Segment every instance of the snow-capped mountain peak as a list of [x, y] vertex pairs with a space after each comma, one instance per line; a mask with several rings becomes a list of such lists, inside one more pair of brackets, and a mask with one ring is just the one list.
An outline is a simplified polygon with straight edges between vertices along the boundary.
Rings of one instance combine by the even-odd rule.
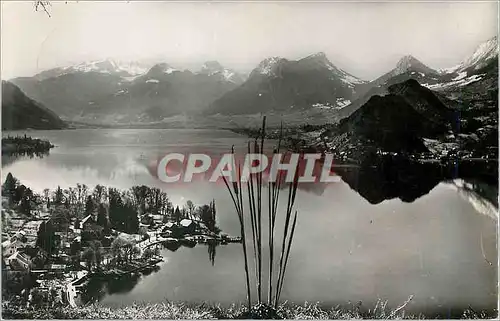
[[302, 59], [311, 59], [316, 60], [321, 62], [330, 63], [325, 53], [323, 52], [317, 52]]
[[168, 64], [166, 63], [157, 63], [159, 64], [155, 64], [148, 72], [149, 73], [153, 73], [170, 74], [176, 71], [180, 71], [179, 70], [174, 68]]
[[207, 61], [202, 65], [200, 73], [211, 75], [224, 71], [224, 67], [217, 61]]
[[324, 52], [319, 52], [295, 61], [290, 61], [284, 58], [276, 56], [268, 58], [260, 62], [260, 64], [254, 69], [253, 73], [269, 76], [275, 76], [280, 65], [286, 63], [290, 63], [304, 70], [326, 70], [330, 72], [334, 78], [337, 78], [348, 85], [348, 87], [353, 88], [357, 85], [365, 83], [366, 82], [338, 68], [332, 63], [329, 60]]
[[441, 73], [458, 73], [467, 69], [472, 68], [476, 70], [482, 67], [489, 60], [497, 57], [499, 53], [499, 49], [497, 36], [496, 36], [480, 44], [476, 49], [472, 55], [465, 59], [457, 65], [449, 68], [445, 68], [440, 70]]
[[325, 67], [328, 69], [332, 71], [337, 72], [338, 70], [329, 60], [324, 52], [319, 52], [314, 54], [313, 54], [299, 60], [299, 62], [306, 63], [313, 66], [323, 68], [321, 67]]
[[236, 83], [239, 83], [243, 81], [242, 77], [238, 73], [233, 70], [224, 67], [217, 61], [207, 61], [202, 65], [201, 70], [197, 73], [200, 74], [210, 76], [220, 75], [224, 80]]
[[358, 84], [366, 83], [364, 81], [348, 73], [341, 69], [336, 67], [333, 63], [331, 63], [324, 52], [319, 52], [308, 56], [298, 61], [304, 63], [321, 68], [326, 68], [332, 72], [336, 76], [340, 78], [340, 80], [347, 84], [351, 88]]
[[111, 59], [104, 59], [100, 60], [95, 60], [83, 62], [76, 64], [60, 68], [56, 68], [57, 72], [56, 76], [71, 73], [81, 72], [84, 73], [89, 72], [93, 72], [109, 74], [115, 74], [126, 78], [131, 77], [136, 77], [140, 75], [144, 74], [150, 69], [150, 65], [145, 64], [135, 61], [118, 61]]
[[391, 77], [410, 72], [414, 74], [418, 73], [421, 77], [430, 76], [430, 75], [434, 76], [439, 74], [439, 72], [429, 67], [420, 61], [412, 55], [405, 55], [397, 62], [396, 66], [390, 73]]
[[145, 74], [150, 69], [152, 65], [150, 64], [137, 61], [120, 61], [116, 62], [115, 60], [115, 63], [120, 71], [124, 71], [133, 76], [137, 76]]
[[349, 85], [350, 87], [354, 87], [354, 85], [363, 84], [368, 82], [352, 75], [340, 69], [339, 68], [341, 80], [345, 83]]
[[103, 60], [98, 60], [82, 62], [78, 64], [70, 66], [63, 68], [66, 70], [76, 72], [93, 72], [110, 73], [115, 72], [117, 68], [117, 64], [113, 60], [109, 59], [105, 59]]
[[260, 62], [256, 69], [254, 71], [260, 74], [267, 75], [274, 75], [278, 64], [287, 60], [281, 57], [275, 56], [267, 58]]
[[396, 67], [396, 71], [400, 73], [403, 73], [409, 70], [413, 67], [420, 67], [420, 65], [423, 65], [420, 61], [411, 55], [405, 55], [397, 62]]

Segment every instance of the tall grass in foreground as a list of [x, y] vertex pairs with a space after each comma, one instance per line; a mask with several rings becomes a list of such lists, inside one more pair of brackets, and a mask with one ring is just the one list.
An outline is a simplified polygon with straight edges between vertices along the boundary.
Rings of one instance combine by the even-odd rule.
[[106, 307], [98, 303], [74, 308], [68, 306], [51, 308], [29, 308], [4, 301], [2, 301], [2, 319], [123, 319], [151, 319], [155, 320], [180, 319], [255, 319], [263, 318], [272, 319], [296, 319], [301, 320], [310, 319], [342, 319], [347, 320], [358, 319], [416, 319], [435, 318], [490, 319], [497, 318], [498, 314], [495, 310], [488, 311], [484, 310], [478, 311], [468, 308], [457, 312], [451, 317], [447, 313], [426, 315], [405, 313], [404, 308], [399, 307], [393, 310], [387, 307], [386, 301], [379, 301], [374, 308], [364, 307], [361, 303], [353, 304], [343, 307], [338, 306], [326, 309], [315, 303], [307, 303], [300, 305], [281, 303], [276, 310], [274, 315], [261, 315], [248, 311], [244, 306], [232, 305], [228, 307], [206, 304], [188, 304], [179, 302], [143, 303], [135, 303], [129, 306], [117, 307]]
[[[247, 196], [247, 202], [244, 202], [241, 174], [243, 166], [239, 163], [235, 165], [237, 181], [233, 179], [231, 187], [226, 177], [222, 176], [232, 200], [239, 219], [244, 259], [248, 306], [249, 310], [252, 306], [249, 260], [249, 251], [247, 247], [246, 231], [245, 227], [246, 221], [245, 211], [248, 207], [251, 229], [251, 238], [253, 258], [255, 265], [255, 285], [257, 296], [257, 303], [262, 303], [265, 291], [262, 286], [263, 264], [263, 226], [262, 221], [266, 211], [263, 200], [263, 190], [264, 184], [262, 170], [255, 175], [255, 179], [251, 176], [246, 180]], [[269, 259], [268, 274], [267, 305], [277, 308], [283, 287], [285, 274], [289, 258], [297, 221], [297, 211], [293, 211], [298, 183], [298, 171], [299, 167], [297, 162], [295, 169], [293, 182], [288, 184], [288, 192], [287, 203], [284, 220], [283, 233], [281, 241], [275, 239], [276, 222], [280, 192], [282, 188], [282, 172], [280, 171], [276, 180], [268, 182], [267, 212], [268, 254]], [[247, 146], [247, 153], [261, 154], [264, 158], [264, 149], [266, 117], [264, 116], [260, 133], [253, 143], [249, 142]], [[281, 244], [279, 255], [279, 263], [277, 273], [277, 279], [274, 269], [275, 260], [274, 253], [276, 240]], [[280, 153], [283, 129], [281, 124], [278, 142], [273, 151], [275, 155]], [[234, 145], [231, 151], [234, 155]]]

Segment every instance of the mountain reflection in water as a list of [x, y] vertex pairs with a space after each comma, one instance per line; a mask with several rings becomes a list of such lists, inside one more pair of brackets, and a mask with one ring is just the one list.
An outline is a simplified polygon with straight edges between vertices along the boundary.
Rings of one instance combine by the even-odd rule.
[[475, 162], [463, 161], [454, 164], [444, 165], [437, 162], [419, 162], [406, 159], [382, 158], [363, 163], [360, 167], [351, 168], [347, 167], [336, 169], [336, 173], [355, 191], [372, 204], [377, 204], [389, 199], [398, 198], [405, 202], [412, 202], [429, 192], [441, 182], [452, 181], [458, 179], [475, 183], [468, 184], [467, 188], [472, 190], [497, 206], [498, 184], [498, 164], [497, 160], [489, 161], [479, 161]]

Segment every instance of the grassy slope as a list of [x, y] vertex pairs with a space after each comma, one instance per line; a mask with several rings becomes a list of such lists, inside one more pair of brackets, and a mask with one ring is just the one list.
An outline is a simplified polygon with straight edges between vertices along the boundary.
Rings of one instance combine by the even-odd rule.
[[[408, 301], [398, 308], [391, 311], [386, 308], [386, 304], [381, 301], [372, 309], [362, 308], [360, 304], [347, 308], [336, 307], [329, 310], [322, 309], [318, 304], [307, 304], [302, 305], [282, 304], [277, 311], [270, 310], [265, 306], [254, 306], [249, 314], [245, 306], [233, 306], [226, 308], [204, 304], [194, 305], [170, 302], [151, 304], [146, 303], [116, 308], [105, 307], [98, 304], [75, 308], [66, 307], [29, 309], [11, 305], [7, 302], [3, 302], [2, 313], [2, 319], [272, 319], [403, 319], [425, 319], [425, 315], [413, 315], [405, 314], [404, 307]], [[482, 312], [477, 312], [470, 309], [464, 311], [462, 318], [492, 318], [492, 315]]]

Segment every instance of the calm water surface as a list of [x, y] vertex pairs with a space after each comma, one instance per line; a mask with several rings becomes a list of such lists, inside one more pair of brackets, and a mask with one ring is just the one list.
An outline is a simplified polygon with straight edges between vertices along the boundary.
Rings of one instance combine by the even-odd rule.
[[[282, 299], [300, 303], [319, 301], [326, 305], [361, 301], [368, 306], [380, 298], [389, 300], [391, 306], [400, 304], [414, 294], [408, 310], [465, 308], [469, 305], [479, 309], [496, 307], [497, 287], [497, 268], [488, 264], [484, 256], [491, 262], [497, 262], [496, 236], [497, 225], [495, 209], [479, 195], [465, 191], [452, 182], [441, 182], [423, 196], [411, 202], [403, 202], [399, 199], [389, 199], [374, 205], [367, 201], [345, 183], [341, 182], [306, 190], [300, 188], [296, 203], [299, 219], [283, 292]], [[9, 171], [24, 184], [38, 191], [48, 188], [67, 187], [82, 183], [92, 187], [98, 184], [125, 189], [141, 184], [161, 187], [168, 193], [173, 203], [181, 205], [190, 198], [195, 204], [207, 204], [214, 198], [217, 203], [218, 225], [223, 231], [233, 235], [239, 235], [238, 221], [225, 187], [204, 182], [199, 182], [186, 185], [166, 185], [155, 179], [149, 171], [150, 163], [168, 152], [207, 151], [225, 153], [232, 145], [245, 151], [247, 139], [228, 131], [179, 129], [171, 130], [100, 129], [93, 130], [35, 131], [27, 133], [32, 136], [48, 139], [56, 146], [47, 157], [28, 159], [2, 158], [2, 181]], [[158, 302], [166, 299], [192, 302], [205, 301], [227, 304], [246, 300], [241, 245], [217, 246], [214, 265], [209, 259], [208, 248], [201, 244], [192, 249], [182, 247], [174, 252], [164, 249], [162, 253], [165, 259], [159, 270], [123, 284], [104, 286], [97, 296], [104, 305], [123, 305], [138, 301]]]

